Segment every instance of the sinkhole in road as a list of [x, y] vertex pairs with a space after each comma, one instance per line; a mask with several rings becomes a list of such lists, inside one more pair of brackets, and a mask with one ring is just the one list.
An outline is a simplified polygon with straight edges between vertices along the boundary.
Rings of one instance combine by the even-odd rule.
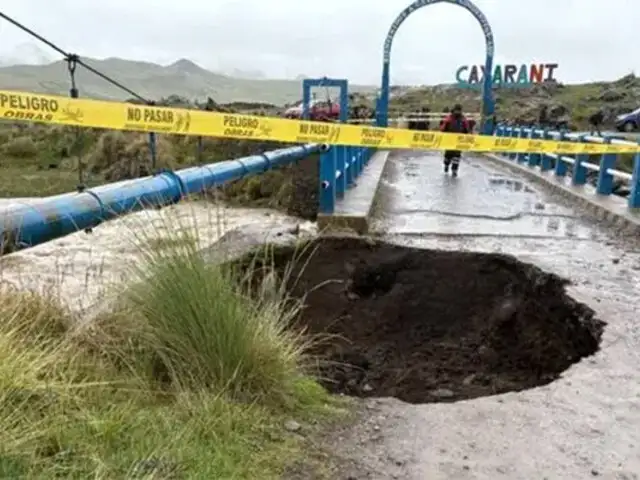
[[319, 334], [322, 340], [310, 352], [319, 359], [318, 378], [330, 392], [365, 397], [394, 397], [410, 403], [448, 402], [526, 389], [549, 383], [574, 363], [598, 350], [605, 323], [596, 318], [593, 310], [569, 297], [565, 291], [569, 281], [510, 256], [498, 254], [415, 249], [354, 237], [326, 237], [315, 240], [305, 248], [276, 247], [271, 260], [282, 273], [285, 264], [294, 265], [289, 294], [305, 301], [298, 322], [311, 335]]

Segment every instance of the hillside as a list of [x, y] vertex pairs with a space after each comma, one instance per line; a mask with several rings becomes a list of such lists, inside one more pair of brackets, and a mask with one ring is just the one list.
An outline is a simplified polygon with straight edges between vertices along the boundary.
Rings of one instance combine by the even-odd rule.
[[[550, 118], [555, 121], [566, 121], [575, 128], [584, 128], [588, 122], [588, 116], [601, 109], [604, 114], [606, 124], [612, 124], [617, 115], [628, 112], [640, 107], [640, 78], [633, 75], [628, 75], [614, 82], [602, 82], [571, 85], [555, 84], [544, 84], [519, 88], [506, 88], [495, 90], [497, 121], [514, 121], [518, 123], [536, 122], [541, 107], [546, 105]], [[413, 112], [423, 107], [428, 107], [434, 112], [440, 112], [456, 103], [462, 104], [465, 111], [472, 112], [479, 112], [481, 103], [481, 91], [441, 85], [430, 87], [396, 88], [391, 100], [390, 110], [394, 112]]]
[[[239, 72], [241, 78], [224, 75], [207, 70], [186, 59], [181, 59], [168, 66], [116, 58], [109, 58], [103, 60], [85, 59], [86, 63], [114, 79], [145, 98], [156, 100], [176, 94], [192, 100], [211, 97], [219, 103], [242, 102], [262, 102], [281, 105], [298, 100], [302, 97], [301, 80], [272, 80], [256, 79], [256, 72]], [[66, 63], [61, 60], [45, 65], [17, 65], [0, 67], [0, 89], [9, 89], [67, 95], [69, 90], [69, 76]], [[76, 75], [81, 96], [112, 100], [125, 100], [131, 96], [83, 68], [79, 65]], [[351, 90], [355, 92], [372, 92], [376, 87], [352, 86]]]

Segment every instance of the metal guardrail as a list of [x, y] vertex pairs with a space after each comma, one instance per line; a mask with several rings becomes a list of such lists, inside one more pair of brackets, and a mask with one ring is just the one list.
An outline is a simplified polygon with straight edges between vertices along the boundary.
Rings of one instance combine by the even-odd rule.
[[320, 186], [319, 213], [327, 215], [334, 213], [336, 200], [344, 197], [345, 192], [354, 185], [355, 180], [359, 176], [370, 159], [375, 149], [366, 147], [358, 147], [334, 146], [322, 153], [320, 157]]
[[321, 208], [328, 209], [328, 201], [343, 193], [360, 173], [368, 157], [368, 149], [343, 147], [333, 147], [317, 144], [311, 144], [275, 150], [257, 155], [174, 171], [166, 170], [151, 176], [108, 184], [78, 192], [74, 192], [40, 199], [28, 204], [13, 205], [0, 213], [0, 255], [34, 246], [83, 230], [88, 231], [104, 222], [123, 215], [147, 208], [156, 208], [177, 203], [188, 196], [203, 192], [231, 181], [258, 174], [302, 160], [312, 154], [320, 153], [320, 184]]
[[[404, 122], [425, 120], [430, 121], [439, 121], [446, 117], [449, 114], [441, 113], [426, 113], [417, 112], [415, 113], [410, 113], [402, 114], [399, 116], [388, 120], [389, 124], [399, 124]], [[377, 119], [364, 118], [350, 118], [347, 122], [358, 124], [375, 124]], [[479, 121], [482, 115], [478, 113], [464, 113], [465, 117], [474, 120]]]
[[[538, 167], [543, 172], [554, 170], [556, 177], [567, 177], [571, 165], [571, 185], [579, 186], [587, 184], [589, 170], [598, 173], [596, 184], [596, 194], [605, 196], [612, 195], [614, 188], [614, 178], [629, 184], [630, 192], [628, 198], [628, 207], [633, 209], [640, 208], [640, 153], [634, 155], [632, 173], [625, 172], [615, 168], [619, 160], [619, 154], [605, 154], [599, 155], [599, 163], [590, 162], [590, 155], [586, 154], [575, 155], [507, 153], [508, 158], [514, 159], [519, 163], [525, 163], [532, 167]], [[572, 141], [586, 143], [594, 143], [620, 145], [637, 145], [636, 143], [618, 138], [612, 135], [597, 136], [588, 134], [546, 130], [538, 128], [498, 125], [495, 132], [495, 136], [519, 138]]]

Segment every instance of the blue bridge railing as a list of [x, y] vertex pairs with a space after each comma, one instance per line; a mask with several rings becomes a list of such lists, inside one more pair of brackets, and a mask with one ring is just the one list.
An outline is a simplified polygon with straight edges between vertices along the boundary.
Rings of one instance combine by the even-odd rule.
[[362, 172], [364, 168], [370, 159], [373, 151], [371, 148], [361, 147], [335, 146], [321, 154], [320, 163], [320, 186], [319, 213], [327, 215], [334, 213], [336, 200], [344, 197], [345, 192], [354, 185], [355, 181]]
[[[587, 184], [590, 171], [598, 175], [595, 185], [597, 195], [607, 196], [613, 194], [616, 179], [629, 185], [629, 194], [627, 198], [628, 207], [632, 209], [640, 208], [640, 152], [632, 156], [632, 173], [626, 172], [616, 168], [620, 163], [620, 154], [599, 154], [593, 162], [594, 155], [586, 154], [569, 155], [508, 153], [508, 157], [520, 163], [538, 168], [543, 172], [553, 171], [557, 177], [562, 178], [571, 175], [570, 181], [573, 186], [579, 186]], [[505, 137], [556, 140], [619, 145], [637, 145], [637, 143], [611, 135], [597, 136], [584, 133], [575, 133], [560, 131], [554, 131], [533, 127], [498, 125], [494, 135]]]
[[370, 156], [370, 148], [332, 147], [318, 143], [275, 150], [257, 155], [174, 171], [166, 170], [147, 177], [108, 184], [78, 192], [74, 192], [36, 200], [30, 204], [18, 204], [0, 212], [0, 253], [4, 254], [41, 244], [81, 230], [89, 231], [104, 222], [122, 215], [148, 208], [157, 208], [176, 203], [190, 195], [201, 193], [231, 181], [258, 174], [305, 159], [313, 154], [320, 154], [319, 167], [320, 180], [319, 191], [321, 212], [330, 213], [334, 210], [336, 198], [340, 198], [361, 173]]
[[[319, 179], [319, 213], [327, 215], [334, 213], [336, 203], [355, 182], [369, 160], [374, 149], [365, 147], [331, 146], [316, 144], [310, 144], [266, 152], [258, 155], [175, 171], [166, 170], [147, 177], [104, 185], [98, 187], [36, 200], [30, 204], [22, 204], [0, 211], [0, 255], [41, 244], [81, 230], [89, 231], [100, 224], [119, 216], [146, 208], [156, 208], [176, 203], [190, 195], [203, 192], [225, 183], [299, 161], [313, 154], [320, 154], [318, 169]], [[311, 87], [338, 87], [340, 91], [340, 123], [348, 122], [348, 82], [343, 79], [331, 79], [324, 77], [319, 79], [307, 79], [303, 81], [304, 116], [308, 118]]]

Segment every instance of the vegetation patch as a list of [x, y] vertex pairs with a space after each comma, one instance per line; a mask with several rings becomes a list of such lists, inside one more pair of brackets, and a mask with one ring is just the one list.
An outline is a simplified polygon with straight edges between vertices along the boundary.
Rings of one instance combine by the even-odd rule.
[[280, 281], [265, 282], [259, 296], [249, 290], [250, 275], [240, 275], [236, 269], [207, 264], [199, 253], [196, 239], [184, 234], [160, 243], [144, 242], [139, 261], [130, 271], [131, 288], [118, 293], [116, 305], [90, 321], [75, 317], [51, 297], [3, 286], [0, 292], [0, 421], [0, 476], [6, 478], [203, 478], [276, 479], [292, 464], [313, 455], [306, 451], [306, 439], [327, 421], [345, 412], [343, 403], [330, 397], [311, 377], [316, 368], [307, 351], [314, 340], [290, 326], [303, 304], [287, 295]]

